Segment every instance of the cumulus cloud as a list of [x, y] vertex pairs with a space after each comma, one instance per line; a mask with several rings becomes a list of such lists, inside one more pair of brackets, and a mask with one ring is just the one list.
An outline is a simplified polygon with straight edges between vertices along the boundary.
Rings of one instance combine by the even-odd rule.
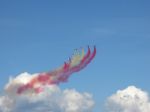
[[4, 94], [0, 96], [0, 112], [92, 112], [92, 109], [94, 105], [94, 102], [91, 95], [88, 93], [81, 93], [77, 91], [74, 89], [68, 89], [62, 90], [56, 85], [43, 86], [43, 91], [39, 93], [38, 94], [31, 90], [29, 90], [22, 94], [17, 94], [16, 91], [19, 86], [23, 84], [25, 84], [33, 77], [37, 75], [37, 74], [30, 75], [29, 73], [25, 73], [21, 74], [13, 79], [12, 77], [10, 80], [6, 85]]
[[123, 90], [119, 90], [114, 94], [108, 98], [106, 104], [108, 112], [150, 112], [150, 102], [149, 98], [148, 93], [140, 89], [135, 87], [136, 86], [129, 86], [129, 87]]

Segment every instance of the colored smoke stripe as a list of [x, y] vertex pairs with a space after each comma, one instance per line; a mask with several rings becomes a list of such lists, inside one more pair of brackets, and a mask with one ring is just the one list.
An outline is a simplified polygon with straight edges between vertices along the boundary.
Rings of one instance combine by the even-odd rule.
[[54, 70], [54, 71], [40, 73], [36, 76], [31, 79], [28, 83], [24, 84], [19, 87], [18, 86], [17, 92], [18, 94], [22, 94], [21, 93], [26, 91], [27, 90], [32, 90], [36, 92], [37, 93], [41, 92], [42, 90], [41, 86], [42, 87], [44, 85], [49, 85], [58, 84], [64, 82], [66, 82], [71, 74], [75, 72], [77, 72], [86, 67], [92, 60], [95, 57], [96, 53], [96, 48], [94, 45], [94, 49], [92, 53], [90, 49], [88, 45], [88, 50], [86, 54], [84, 54], [84, 49], [80, 50], [82, 51], [77, 50], [73, 56], [69, 60], [69, 61], [64, 63], [64, 65], [59, 68]]

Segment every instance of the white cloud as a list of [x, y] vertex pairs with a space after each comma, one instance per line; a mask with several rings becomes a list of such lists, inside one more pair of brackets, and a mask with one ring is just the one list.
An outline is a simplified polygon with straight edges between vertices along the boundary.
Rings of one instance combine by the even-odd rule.
[[129, 87], [123, 90], [120, 90], [118, 91], [107, 99], [106, 105], [108, 110], [108, 112], [150, 112], [150, 102], [149, 98], [148, 93], [140, 89], [135, 87], [136, 86], [129, 86]]
[[57, 85], [45, 86], [43, 87], [44, 91], [38, 94], [33, 92], [34, 91], [28, 91], [25, 93], [21, 94], [17, 94], [16, 91], [19, 85], [25, 84], [33, 77], [38, 74], [31, 75], [27, 73], [24, 73], [20, 75], [13, 79], [10, 79], [9, 83], [5, 86], [5, 91], [4, 95], [1, 95], [0, 98], [0, 112], [92, 112], [92, 109], [94, 105], [94, 102], [91, 95], [88, 93], [80, 93], [78, 92], [74, 89], [69, 89], [61, 90]]

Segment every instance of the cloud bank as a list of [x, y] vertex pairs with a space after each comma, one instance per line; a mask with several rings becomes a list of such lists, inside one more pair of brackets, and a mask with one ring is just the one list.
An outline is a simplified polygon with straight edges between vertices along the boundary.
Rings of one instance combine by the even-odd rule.
[[88, 93], [80, 93], [78, 92], [74, 89], [69, 89], [61, 90], [57, 85], [53, 85], [43, 86], [42, 90], [43, 91], [37, 94], [33, 90], [29, 90], [25, 92], [22, 94], [17, 94], [16, 91], [19, 86], [25, 84], [33, 77], [37, 75], [38, 74], [34, 74], [32, 75], [28, 73], [23, 73], [14, 78], [15, 79], [11, 78], [10, 81], [6, 85], [4, 94], [0, 96], [0, 112], [92, 112], [92, 109], [94, 105], [94, 102], [91, 95]]
[[148, 93], [140, 89], [135, 87], [136, 86], [129, 86], [129, 87], [123, 90], [119, 90], [114, 94], [108, 98], [106, 103], [107, 111], [110, 112], [150, 112], [150, 102], [149, 98]]

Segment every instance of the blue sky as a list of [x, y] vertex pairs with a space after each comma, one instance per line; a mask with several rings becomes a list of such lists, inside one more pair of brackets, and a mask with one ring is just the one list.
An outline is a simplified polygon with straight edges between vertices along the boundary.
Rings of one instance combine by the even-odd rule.
[[7, 82], [9, 76], [15, 76], [23, 72], [27, 72], [32, 73], [51, 70], [56, 68], [59, 66], [72, 55], [74, 49], [77, 48], [96, 45], [97, 49], [97, 55], [90, 65], [80, 72], [75, 74], [70, 78], [69, 82], [61, 85], [61, 88], [75, 88], [79, 91], [86, 91], [92, 93], [95, 100], [96, 101], [95, 112], [102, 110], [105, 99], [117, 90], [124, 88], [130, 85], [134, 85], [143, 89], [150, 93], [149, 83], [150, 65], [150, 13], [149, 1], [133, 0], [114, 0], [112, 1], [108, 0], [104, 1], [98, 0], [59, 0], [51, 1], [47, 0], [43, 1], [37, 0], [31, 0], [21, 1], [17, 0], [11, 1], [7, 1], [1, 0], [0, 3], [0, 72], [1, 76], [0, 89], [1, 91]]

